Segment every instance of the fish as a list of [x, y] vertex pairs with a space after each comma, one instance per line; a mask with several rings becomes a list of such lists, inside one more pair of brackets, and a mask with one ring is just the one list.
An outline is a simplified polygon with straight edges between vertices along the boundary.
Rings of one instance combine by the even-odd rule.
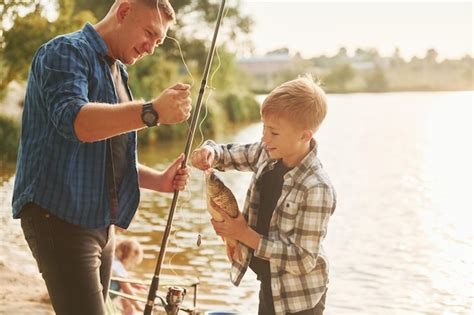
[[[239, 209], [237, 201], [234, 195], [228, 186], [226, 186], [224, 182], [214, 169], [209, 169], [205, 171], [205, 175], [207, 198], [208, 210], [214, 220], [218, 222], [224, 221], [223, 216], [216, 209], [220, 208], [232, 218], [236, 218], [239, 214]], [[241, 252], [238, 243], [235, 239], [225, 237], [223, 238], [228, 250], [228, 255], [230, 260], [237, 259], [241, 262]], [[232, 254], [229, 254], [229, 248]]]

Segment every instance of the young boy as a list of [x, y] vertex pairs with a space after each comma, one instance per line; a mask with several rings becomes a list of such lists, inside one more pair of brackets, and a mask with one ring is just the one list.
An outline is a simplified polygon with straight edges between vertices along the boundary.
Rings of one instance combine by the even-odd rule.
[[[211, 141], [206, 141], [202, 147], [194, 151], [191, 157], [192, 165], [203, 170], [213, 167], [222, 171], [233, 169], [254, 172], [243, 211], [236, 219], [232, 218], [222, 211], [224, 222], [211, 221], [218, 235], [238, 240], [242, 256], [242, 261], [233, 260], [231, 271], [231, 281], [237, 286], [249, 266], [257, 275], [257, 279], [261, 282], [259, 297], [259, 315], [280, 314], [322, 314], [324, 309], [328, 278], [328, 262], [323, 252], [321, 243], [326, 234], [328, 221], [336, 206], [336, 196], [335, 191], [317, 156], [317, 146], [313, 136], [318, 129], [326, 114], [326, 95], [309, 75], [285, 83], [273, 90], [263, 103], [261, 110], [263, 125], [263, 135], [261, 141], [250, 144], [227, 144], [219, 145]], [[228, 257], [233, 257], [233, 253], [229, 253]]]
[[[309, 75], [285, 83], [274, 89], [262, 104], [263, 137], [261, 141], [250, 144], [229, 144], [219, 145], [211, 141], [206, 141], [202, 147], [194, 151], [191, 158], [192, 165], [203, 170], [213, 167], [223, 171], [231, 169], [254, 172], [243, 211], [237, 218], [233, 219], [222, 211], [224, 222], [211, 222], [218, 235], [236, 239], [239, 243], [242, 256], [242, 262], [236, 259], [232, 261], [231, 279], [235, 286], [239, 284], [248, 266], [257, 274], [257, 278], [261, 283], [259, 296], [260, 300], [258, 313], [262, 315], [277, 314], [323, 314], [328, 280], [328, 270], [327, 259], [322, 250], [321, 242], [325, 236], [329, 219], [336, 206], [336, 194], [317, 156], [317, 146], [313, 136], [326, 115], [326, 97], [323, 91]], [[229, 257], [234, 257], [233, 253], [229, 253]]]

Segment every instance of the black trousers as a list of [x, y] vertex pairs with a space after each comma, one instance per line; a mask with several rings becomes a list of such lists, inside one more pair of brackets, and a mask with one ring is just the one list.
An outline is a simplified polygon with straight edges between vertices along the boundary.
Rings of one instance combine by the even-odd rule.
[[[271, 282], [268, 278], [267, 281], [261, 281], [260, 287], [259, 298], [259, 306], [258, 315], [275, 315], [274, 304], [273, 298], [271, 290]], [[327, 288], [320, 300], [314, 308], [306, 310], [295, 313], [287, 313], [287, 315], [322, 315], [325, 308], [325, 304]]]
[[105, 314], [105, 302], [107, 297], [111, 274], [111, 269], [114, 253], [115, 238], [113, 226], [99, 229], [86, 229], [66, 222], [52, 215], [37, 205], [29, 203], [21, 211], [21, 225], [25, 238], [34, 257], [47, 287], [51, 302], [56, 314], [72, 315], [79, 314], [101, 315]]

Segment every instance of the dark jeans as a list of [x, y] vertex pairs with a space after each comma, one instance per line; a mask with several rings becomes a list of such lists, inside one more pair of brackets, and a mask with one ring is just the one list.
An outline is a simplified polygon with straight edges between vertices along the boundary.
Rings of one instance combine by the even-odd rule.
[[[274, 305], [273, 298], [271, 290], [271, 282], [269, 279], [266, 281], [261, 281], [260, 287], [259, 298], [259, 306], [258, 315], [275, 315]], [[325, 308], [325, 302], [327, 290], [327, 288], [320, 300], [314, 308], [306, 310], [295, 313], [287, 313], [287, 315], [322, 315]]]
[[86, 229], [66, 222], [50, 214], [44, 209], [30, 202], [21, 211], [21, 225], [25, 238], [36, 261], [39, 269], [46, 284], [52, 305], [56, 313], [66, 315], [81, 314], [100, 315], [105, 314], [105, 301], [108, 294], [114, 250], [115, 239], [113, 226], [97, 229]]

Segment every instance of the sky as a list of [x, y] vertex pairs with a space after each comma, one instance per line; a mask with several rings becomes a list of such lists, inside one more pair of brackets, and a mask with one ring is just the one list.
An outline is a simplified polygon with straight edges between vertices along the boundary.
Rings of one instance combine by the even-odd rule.
[[310, 57], [322, 55], [333, 55], [342, 47], [346, 47], [350, 55], [357, 48], [376, 48], [382, 56], [390, 56], [396, 47], [400, 48], [401, 56], [408, 60], [413, 56], [424, 57], [428, 48], [435, 48], [439, 55], [439, 59], [452, 58], [459, 58], [467, 54], [473, 55], [473, 6], [472, 1], [457, 2], [451, 1], [405, 1], [401, 0], [357, 1], [340, 1], [264, 0], [241, 0], [241, 11], [253, 17], [255, 23], [251, 37], [255, 47], [255, 54], [262, 54], [270, 50], [287, 46], [292, 53], [299, 52], [305, 57]]

